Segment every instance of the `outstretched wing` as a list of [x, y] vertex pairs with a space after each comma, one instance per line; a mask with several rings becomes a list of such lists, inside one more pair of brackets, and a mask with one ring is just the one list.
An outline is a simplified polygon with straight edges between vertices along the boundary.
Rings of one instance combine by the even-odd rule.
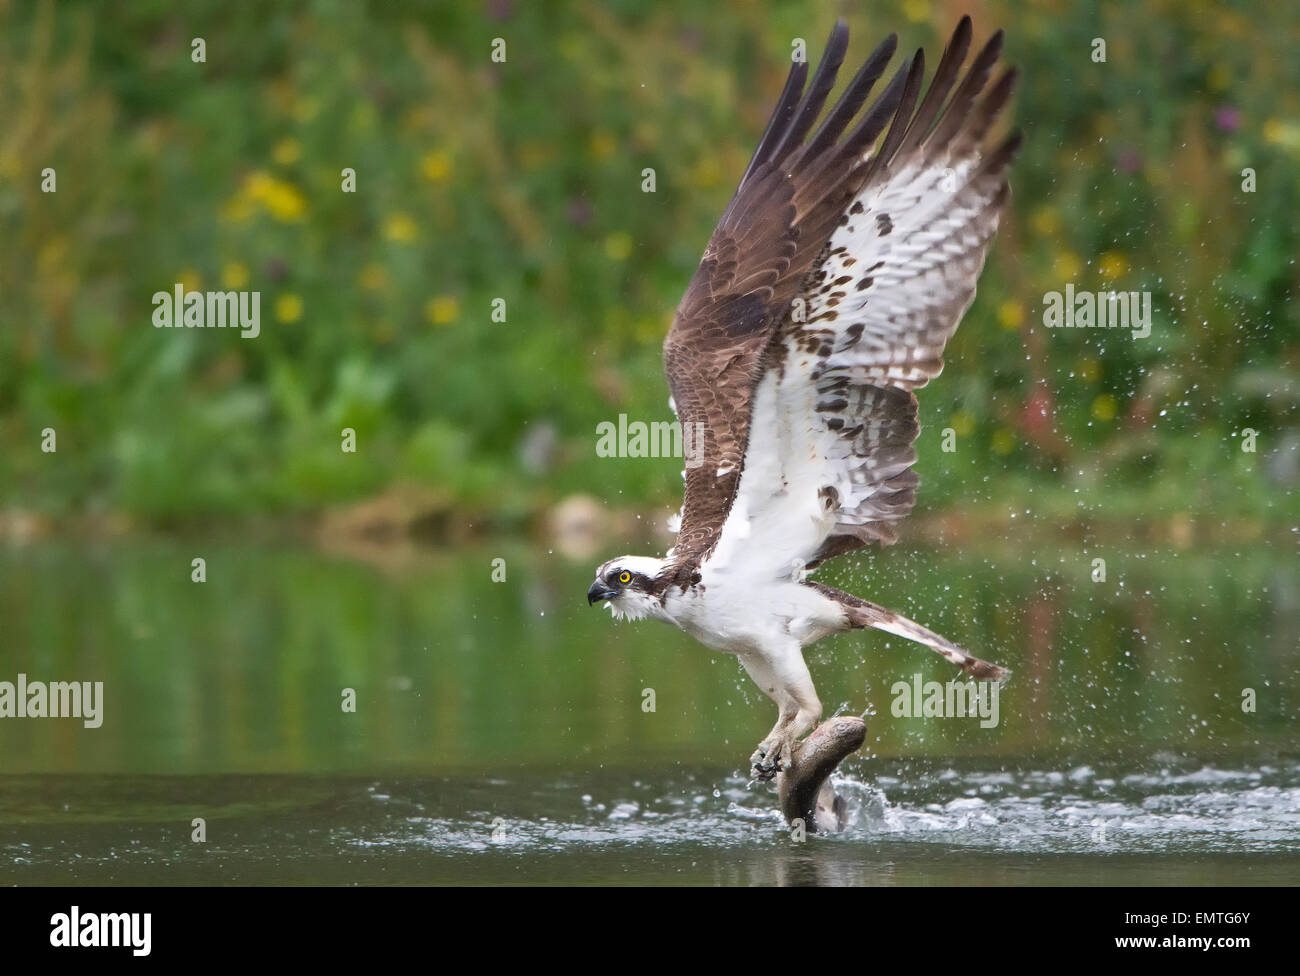
[[964, 17], [946, 48], [926, 96], [916, 105], [923, 67], [920, 54], [913, 61], [893, 126], [866, 166], [867, 175], [842, 213], [825, 247], [769, 348], [754, 402], [752, 426], [739, 490], [715, 557], [784, 572], [874, 542], [895, 542], [895, 524], [912, 510], [918, 479], [914, 471], [917, 406], [913, 391], [941, 372], [943, 348], [969, 306], [1008, 191], [1006, 174], [1019, 142], [1015, 135], [986, 153], [981, 144], [1010, 94], [1015, 73], [1008, 70], [981, 96], [1002, 47], [999, 31], [976, 56], [963, 79], [960, 70], [970, 45], [970, 21]]
[[758, 148], [706, 248], [703, 259], [680, 304], [664, 346], [665, 369], [679, 421], [687, 431], [703, 433], [693, 447], [701, 463], [687, 466], [682, 521], [673, 553], [673, 582], [685, 582], [716, 544], [736, 493], [745, 461], [754, 392], [765, 367], [765, 355], [842, 214], [860, 188], [865, 174], [861, 159], [899, 107], [908, 75], [905, 66], [861, 118], [858, 111], [892, 56], [897, 40], [892, 35], [869, 57], [815, 133], [809, 136], [832, 87], [847, 48], [848, 28], [840, 21], [831, 32], [825, 53], [806, 92], [807, 63], [795, 63]]

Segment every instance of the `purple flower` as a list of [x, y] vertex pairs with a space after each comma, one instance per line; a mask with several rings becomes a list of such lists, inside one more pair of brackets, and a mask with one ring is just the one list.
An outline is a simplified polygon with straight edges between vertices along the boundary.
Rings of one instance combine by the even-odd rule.
[[574, 197], [568, 201], [566, 209], [566, 217], [570, 224], [577, 227], [582, 227], [589, 223], [593, 215], [591, 206], [584, 197]]
[[1214, 123], [1221, 132], [1235, 132], [1240, 128], [1241, 120], [1241, 114], [1235, 106], [1223, 105], [1218, 108], [1214, 115]]

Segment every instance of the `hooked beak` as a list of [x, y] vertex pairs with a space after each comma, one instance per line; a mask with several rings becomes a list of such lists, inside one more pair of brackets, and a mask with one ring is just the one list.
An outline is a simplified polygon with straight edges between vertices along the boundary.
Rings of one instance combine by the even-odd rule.
[[616, 590], [611, 589], [597, 579], [589, 589], [587, 594], [589, 606], [597, 602], [611, 599], [618, 595]]

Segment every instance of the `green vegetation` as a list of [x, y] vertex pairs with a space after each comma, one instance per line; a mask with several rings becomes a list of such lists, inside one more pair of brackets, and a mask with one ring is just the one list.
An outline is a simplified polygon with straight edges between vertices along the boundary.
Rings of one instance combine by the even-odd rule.
[[[668, 419], [658, 350], [676, 302], [767, 118], [796, 36], [817, 56], [834, 14], [827, 3], [416, 3], [172, 4], [157, 0], [112, 6], [86, 2], [0, 4], [0, 235], [0, 507], [63, 516], [124, 513], [140, 523], [309, 513], [406, 483], [427, 486], [458, 508], [512, 521], [580, 490], [630, 506], [676, 505], [678, 465], [654, 460], [601, 461], [594, 453], [596, 423], [618, 417]], [[1041, 511], [1094, 519], [1183, 516], [1279, 527], [1294, 519], [1300, 322], [1294, 301], [1300, 182], [1300, 7], [1237, 3], [1189, 16], [1182, 3], [1077, 4], [980, 4], [975, 35], [1008, 28], [1007, 58], [1024, 70], [1014, 115], [1027, 140], [1013, 177], [1015, 196], [971, 312], [950, 347], [948, 372], [922, 395], [922, 506]], [[1153, 292], [1152, 335], [1043, 329], [1042, 295], [1068, 284]], [[179, 281], [190, 288], [260, 290], [263, 325], [254, 341], [230, 331], [153, 329], [150, 297]], [[936, 55], [951, 26], [949, 8], [923, 0], [889, 0], [851, 13], [852, 55], [864, 55], [889, 29]], [[521, 443], [549, 429], [556, 440], [532, 470], [520, 460]], [[339, 451], [340, 428], [357, 429], [358, 454]], [[1240, 451], [1240, 430], [1259, 430], [1259, 453]], [[938, 430], [957, 431], [958, 453], [940, 453]], [[56, 428], [58, 454], [41, 453], [41, 429]], [[40, 192], [43, 168], [57, 170], [57, 194]], [[657, 193], [640, 192], [643, 168], [656, 169]], [[1092, 38], [1107, 39], [1107, 63], [1092, 62]], [[492, 38], [507, 41], [506, 63], [490, 62]], [[190, 60], [192, 37], [206, 41], [206, 64]], [[356, 169], [356, 193], [340, 191], [343, 168]], [[1255, 193], [1242, 192], [1244, 168], [1256, 171]], [[490, 320], [496, 298], [506, 301], [506, 322]]]

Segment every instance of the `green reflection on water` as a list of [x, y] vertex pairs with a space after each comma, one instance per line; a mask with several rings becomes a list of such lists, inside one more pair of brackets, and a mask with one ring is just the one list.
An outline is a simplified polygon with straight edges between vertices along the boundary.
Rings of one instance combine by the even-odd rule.
[[[104, 681], [104, 726], [86, 730], [78, 720], [0, 719], [0, 773], [478, 772], [530, 766], [568, 769], [690, 763], [739, 768], [773, 719], [773, 706], [751, 687], [733, 659], [713, 654], [660, 623], [616, 624], [584, 601], [592, 569], [535, 550], [500, 548], [422, 552], [386, 569], [298, 548], [131, 542], [91, 547], [50, 546], [0, 552], [0, 679]], [[813, 648], [809, 661], [827, 712], [873, 709], [867, 749], [882, 760], [945, 757], [1042, 768], [1051, 762], [1144, 761], [1157, 751], [1254, 761], [1294, 749], [1300, 678], [1296, 655], [1298, 592], [1293, 556], [1269, 552], [1106, 552], [1108, 582], [1090, 581], [1092, 552], [990, 550], [987, 554], [894, 548], [832, 569], [820, 578], [890, 606], [1013, 670], [996, 729], [981, 729], [973, 719], [897, 719], [889, 713], [894, 681], [950, 679], [950, 666], [926, 650], [883, 634], [845, 635]], [[190, 582], [190, 560], [207, 559], [207, 583]], [[508, 580], [492, 582], [491, 560], [506, 558]], [[358, 693], [355, 715], [340, 708], [345, 687]], [[1244, 688], [1256, 689], [1257, 712], [1242, 713]], [[655, 689], [657, 711], [641, 710], [645, 688]]]

